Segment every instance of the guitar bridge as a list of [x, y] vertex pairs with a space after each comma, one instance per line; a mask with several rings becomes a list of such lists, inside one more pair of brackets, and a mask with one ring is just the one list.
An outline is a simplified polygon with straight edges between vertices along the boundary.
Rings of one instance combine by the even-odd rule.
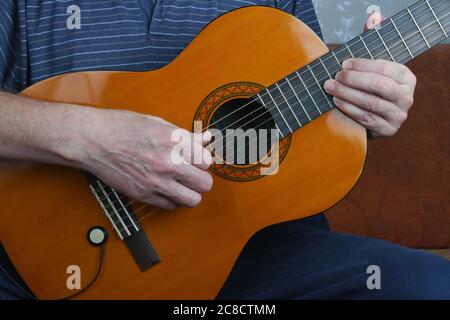
[[141, 271], [143, 272], [159, 263], [161, 260], [156, 250], [145, 232], [141, 228], [125, 196], [109, 187], [96, 177], [86, 172], [89, 183], [89, 187], [102, 208], [105, 215], [108, 219], [121, 240], [123, 240]]

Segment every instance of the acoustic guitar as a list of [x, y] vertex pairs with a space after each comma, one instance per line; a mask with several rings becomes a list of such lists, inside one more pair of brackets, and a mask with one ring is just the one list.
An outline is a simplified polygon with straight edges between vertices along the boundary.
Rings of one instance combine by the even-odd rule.
[[[194, 121], [201, 121], [219, 130], [265, 126], [277, 130], [280, 136], [278, 173], [271, 175], [261, 175], [262, 162], [235, 164], [230, 163], [214, 164], [210, 169], [214, 176], [214, 186], [197, 208], [164, 211], [137, 203], [109, 187], [96, 177], [73, 169], [37, 163], [5, 162], [0, 165], [0, 240], [21, 277], [35, 296], [44, 299], [57, 299], [78, 293], [74, 298], [87, 299], [212, 299], [218, 293], [244, 245], [255, 232], [271, 225], [320, 213], [337, 203], [352, 189], [362, 172], [365, 160], [367, 141], [365, 129], [335, 109], [332, 98], [322, 90], [324, 81], [335, 76], [344, 60], [353, 57], [390, 60], [404, 64], [447, 38], [450, 31], [449, 0], [421, 0], [387, 20], [378, 28], [368, 31], [330, 52], [318, 37], [305, 24], [285, 12], [268, 7], [254, 6], [234, 10], [212, 21], [172, 63], [158, 70], [146, 72], [83, 72], [60, 75], [33, 85], [20, 94], [31, 98], [105, 108], [123, 109], [158, 116], [192, 131]], [[81, 269], [81, 292], [70, 290], [67, 285], [74, 265]]]

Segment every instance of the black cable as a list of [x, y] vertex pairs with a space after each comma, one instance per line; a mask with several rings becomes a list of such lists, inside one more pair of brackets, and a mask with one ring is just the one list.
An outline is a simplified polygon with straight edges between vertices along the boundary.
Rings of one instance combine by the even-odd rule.
[[[84, 292], [92, 286], [97, 281], [102, 269], [104, 257], [104, 244], [100, 246], [100, 253], [99, 258], [98, 269], [96, 274], [92, 281], [84, 288], [80, 290], [75, 293], [68, 296], [60, 299], [55, 300], [68, 300], [73, 298], [79, 295]], [[0, 265], [0, 268], [10, 281], [31, 300], [39, 300], [39, 298], [25, 289], [10, 275], [2, 265]], [[9, 289], [2, 286], [0, 286], [1, 289], [8, 292], [13, 295], [19, 298], [23, 298], [19, 294], [11, 292]]]
[[97, 280], [101, 272], [103, 264], [104, 256], [104, 248], [105, 244], [104, 244], [100, 246], [100, 255], [99, 260], [97, 273], [96, 274], [92, 281], [84, 288], [77, 292], [62, 299], [58, 299], [61, 300], [68, 300], [77, 296], [84, 292], [92, 286]]

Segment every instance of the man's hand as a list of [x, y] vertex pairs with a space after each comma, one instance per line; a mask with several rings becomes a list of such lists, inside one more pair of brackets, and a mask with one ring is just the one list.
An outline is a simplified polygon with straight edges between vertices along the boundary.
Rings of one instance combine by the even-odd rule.
[[[164, 120], [151, 116], [125, 111], [100, 109], [60, 103], [51, 103], [0, 92], [0, 160], [21, 160], [48, 163], [72, 167], [90, 172], [112, 187], [132, 198], [165, 209], [173, 209], [179, 206], [195, 207], [201, 200], [201, 193], [209, 191], [212, 186], [212, 177], [206, 170], [212, 161], [211, 155], [204, 146], [211, 138], [210, 132], [195, 134], [185, 131], [183, 136], [190, 136], [195, 146], [192, 154], [184, 153], [183, 157], [191, 156], [201, 164], [196, 165], [186, 164], [176, 164], [172, 158], [173, 147], [180, 142], [172, 140], [172, 132], [178, 128]], [[195, 163], [190, 159], [185, 159], [187, 163]]]
[[[194, 140], [194, 133], [185, 133], [193, 136], [191, 140], [199, 145], [192, 150], [203, 153], [196, 158], [205, 160], [200, 165], [182, 164], [175, 164], [171, 158], [172, 151], [177, 142], [172, 140], [172, 132], [178, 128], [164, 120], [154, 117], [131, 112], [111, 110], [96, 110], [91, 112], [89, 124], [81, 132], [81, 151], [78, 161], [85, 170], [92, 172], [108, 185], [129, 196], [134, 199], [165, 209], [174, 209], [179, 206], [194, 207], [200, 203], [202, 193], [210, 190], [213, 182], [212, 177], [206, 170], [211, 162], [211, 157], [202, 144], [210, 141], [206, 134]], [[193, 163], [190, 159], [186, 159], [188, 163]]]
[[349, 59], [343, 63], [342, 70], [336, 76], [335, 80], [328, 80], [325, 84], [325, 90], [335, 97], [334, 101], [337, 107], [343, 112], [366, 128], [372, 137], [394, 136], [407, 118], [408, 112], [412, 105], [417, 78], [406, 66], [388, 61], [383, 60]]

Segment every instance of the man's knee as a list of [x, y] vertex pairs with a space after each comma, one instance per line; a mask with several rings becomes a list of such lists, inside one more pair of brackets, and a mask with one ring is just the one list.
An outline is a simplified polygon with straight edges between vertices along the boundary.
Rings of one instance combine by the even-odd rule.
[[390, 299], [450, 299], [450, 261], [444, 259], [440, 257], [417, 250], [413, 250], [395, 246], [385, 252], [379, 252], [370, 259], [373, 264], [379, 267], [381, 288], [375, 288], [372, 290], [378, 290], [377, 295], [383, 298]]

